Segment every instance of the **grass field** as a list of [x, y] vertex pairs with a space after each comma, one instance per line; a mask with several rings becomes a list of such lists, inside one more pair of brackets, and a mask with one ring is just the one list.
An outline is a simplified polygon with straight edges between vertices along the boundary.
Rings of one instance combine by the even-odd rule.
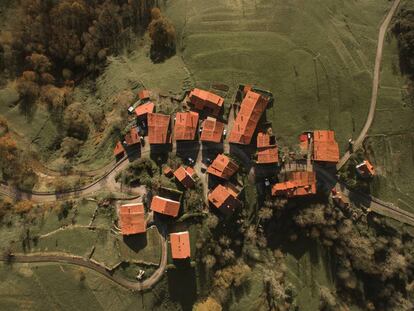
[[180, 310], [177, 306], [172, 303], [168, 302], [168, 288], [165, 280], [161, 281], [151, 292], [139, 294], [134, 293], [122, 288], [92, 271], [69, 265], [45, 264], [14, 264], [10, 266], [0, 264], [0, 290], [1, 294], [0, 309], [5, 311], [22, 310], [109, 310], [113, 311], [130, 310]]
[[409, 100], [405, 86], [406, 82], [405, 77], [400, 75], [397, 43], [394, 37], [389, 36], [384, 51], [380, 90], [375, 118], [366, 143], [367, 153], [372, 160], [376, 167], [378, 175], [375, 179], [373, 185], [373, 194], [385, 200], [394, 202], [400, 207], [414, 212], [414, 162], [413, 155], [414, 133], [414, 125], [412, 121], [414, 118], [414, 103]]
[[183, 0], [171, 2], [167, 5], [167, 14], [173, 21], [179, 33], [179, 45], [185, 63], [197, 85], [211, 81], [224, 83], [234, 87], [240, 82], [251, 83], [272, 91], [276, 97], [276, 103], [268, 116], [281, 143], [291, 145], [296, 143], [297, 136], [302, 130], [316, 128], [330, 128], [336, 130], [342, 149], [348, 138], [361, 129], [367, 113], [371, 89], [371, 77], [373, 66], [379, 25], [388, 8], [389, 2], [384, 0], [355, 2], [336, 0], [305, 0], [285, 1], [273, 0], [251, 1], [207, 1], [197, 0], [189, 2]]

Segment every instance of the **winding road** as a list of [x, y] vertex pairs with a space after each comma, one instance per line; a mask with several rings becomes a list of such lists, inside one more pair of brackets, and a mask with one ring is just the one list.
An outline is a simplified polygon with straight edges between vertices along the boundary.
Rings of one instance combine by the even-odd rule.
[[[37, 263], [41, 262], [52, 263], [60, 263], [69, 264], [86, 267], [96, 272], [118, 284], [134, 291], [139, 291], [150, 289], [163, 276], [167, 262], [167, 242], [164, 236], [160, 233], [162, 248], [162, 253], [159, 267], [150, 277], [142, 282], [135, 282], [114, 274], [98, 263], [77, 256], [45, 255], [24, 255], [16, 254], [11, 257], [11, 262], [22, 263]], [[129, 163], [128, 158], [125, 157], [116, 163], [111, 163], [104, 167], [95, 171], [85, 172], [80, 173], [93, 177], [97, 175], [101, 175], [97, 180], [90, 184], [75, 190], [57, 194], [53, 193], [32, 192], [32, 193], [10, 188], [6, 185], [0, 185], [0, 194], [10, 197], [16, 200], [29, 199], [35, 202], [49, 202], [89, 196], [104, 188], [111, 190], [119, 190], [114, 181], [117, 173], [125, 169]], [[315, 171], [328, 186], [340, 186], [343, 190], [344, 195], [356, 198], [364, 205], [368, 208], [380, 214], [397, 220], [410, 225], [414, 227], [414, 215], [395, 206], [365, 194], [350, 191], [340, 185], [335, 177], [324, 169], [315, 164]], [[395, 0], [392, 5], [380, 28], [378, 42], [377, 53], [375, 63], [371, 102], [369, 112], [366, 122], [359, 136], [355, 141], [354, 148], [357, 149], [361, 146], [372, 124], [374, 118], [379, 86], [381, 65], [384, 41], [386, 32], [392, 18], [400, 4], [400, 0]], [[251, 167], [250, 158], [242, 149], [237, 146], [232, 146], [231, 151], [240, 155], [242, 161], [248, 161]], [[344, 165], [351, 155], [348, 151], [340, 160], [337, 166], [338, 170]], [[143, 150], [140, 156], [149, 156], [149, 150]], [[224, 146], [224, 150], [230, 150], [227, 141]], [[0, 261], [7, 262], [9, 258], [0, 258]], [[60, 173], [51, 171], [51, 175]]]

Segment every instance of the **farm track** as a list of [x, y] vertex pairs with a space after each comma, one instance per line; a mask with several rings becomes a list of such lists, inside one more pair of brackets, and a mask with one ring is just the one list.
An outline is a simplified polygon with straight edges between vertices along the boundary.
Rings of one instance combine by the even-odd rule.
[[[374, 75], [372, 85], [372, 92], [371, 99], [368, 116], [365, 123], [363, 128], [360, 133], [358, 137], [354, 142], [354, 150], [359, 149], [362, 145], [365, 139], [374, 119], [376, 107], [378, 96], [379, 85], [380, 81], [381, 67], [384, 44], [385, 36], [389, 27], [391, 21], [393, 17], [396, 12], [401, 0], [394, 0], [394, 1], [389, 11], [380, 27], [378, 39], [376, 56], [374, 70]], [[348, 150], [340, 160], [337, 165], [337, 170], [340, 170], [350, 158], [351, 154]]]

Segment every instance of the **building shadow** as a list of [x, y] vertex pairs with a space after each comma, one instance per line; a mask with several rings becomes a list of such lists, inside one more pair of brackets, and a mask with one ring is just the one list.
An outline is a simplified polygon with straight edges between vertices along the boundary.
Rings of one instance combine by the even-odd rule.
[[123, 241], [132, 251], [137, 252], [138, 252], [146, 247], [148, 242], [147, 243], [147, 238], [146, 234], [134, 234], [136, 235], [124, 236], [123, 237]]
[[218, 154], [222, 154], [224, 150], [223, 148], [223, 144], [220, 143], [220, 144], [208, 142], [203, 142], [202, 145], [202, 162], [206, 164], [207, 166], [211, 164], [208, 163], [214, 160]]
[[195, 161], [197, 158], [200, 151], [200, 145], [198, 141], [177, 141], [176, 145], [177, 147], [177, 156], [178, 156], [184, 159], [192, 158]]

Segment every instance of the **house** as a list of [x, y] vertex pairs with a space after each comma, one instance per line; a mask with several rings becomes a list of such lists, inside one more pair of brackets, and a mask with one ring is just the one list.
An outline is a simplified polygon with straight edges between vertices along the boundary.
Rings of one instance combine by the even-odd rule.
[[125, 153], [125, 150], [121, 142], [119, 141], [118, 141], [114, 149], [114, 156], [118, 159], [123, 157]]
[[163, 173], [166, 177], [171, 178], [173, 176], [173, 172], [172, 170], [169, 166], [165, 166], [163, 170]]
[[191, 91], [189, 95], [189, 99], [194, 108], [201, 111], [205, 112], [214, 116], [218, 116], [223, 106], [224, 100], [223, 98], [211, 92], [210, 92], [196, 88]]
[[139, 99], [145, 101], [143, 100], [148, 100], [150, 98], [151, 94], [152, 93], [148, 90], [144, 89], [142, 90], [138, 93], [138, 95]]
[[133, 203], [121, 205], [118, 209], [119, 224], [121, 231], [122, 235], [131, 235], [146, 232], [146, 222], [145, 218], [144, 205], [141, 203]]
[[240, 110], [237, 116], [232, 129], [229, 136], [229, 142], [232, 143], [246, 145], [250, 144], [252, 138], [257, 126], [260, 119], [267, 106], [269, 99], [257, 93], [252, 91], [248, 91], [241, 104]]
[[170, 129], [170, 116], [158, 113], [148, 113], [148, 138], [149, 144], [166, 144], [171, 142]]
[[194, 174], [194, 170], [190, 167], [185, 168], [182, 166], [180, 166], [174, 173], [174, 175], [179, 182], [186, 188], [193, 188], [195, 184], [195, 180], [193, 178]]
[[180, 207], [180, 202], [172, 200], [158, 196], [154, 196], [151, 203], [151, 207], [150, 207], [152, 211], [165, 215], [175, 217], [178, 215]]
[[125, 136], [125, 142], [127, 146], [131, 146], [140, 143], [140, 136], [136, 127], [134, 127], [130, 129], [129, 134], [128, 132]]
[[364, 161], [356, 166], [357, 173], [362, 177], [367, 178], [373, 177], [375, 174], [375, 170], [373, 166], [368, 160], [364, 160]]
[[224, 123], [218, 121], [214, 118], [208, 117], [207, 119], [203, 121], [202, 126], [202, 130], [200, 140], [203, 142], [205, 142], [220, 143], [222, 139], [224, 128]]
[[315, 172], [301, 171], [292, 172], [290, 177], [288, 181], [280, 183], [275, 184], [272, 188], [272, 196], [285, 196], [289, 198], [296, 197], [305, 196], [309, 195], [316, 194], [316, 176]]
[[207, 173], [211, 174], [216, 176], [227, 180], [235, 174], [239, 168], [239, 166], [231, 159], [229, 157], [222, 154], [219, 154], [208, 168]]
[[326, 130], [318, 130], [313, 132], [313, 160], [315, 161], [333, 163], [337, 163], [339, 160], [339, 148], [338, 144], [335, 139], [334, 131]]
[[176, 141], [183, 140], [194, 140], [196, 135], [197, 127], [198, 129], [199, 114], [191, 111], [192, 112], [178, 112], [175, 117], [174, 134], [174, 138]]
[[139, 106], [135, 108], [135, 113], [138, 119], [139, 118], [143, 118], [147, 117], [148, 113], [153, 113], [154, 111], [155, 106], [154, 103], [151, 102], [147, 102], [147, 103], [140, 105]]
[[232, 213], [236, 209], [242, 206], [242, 202], [238, 198], [238, 193], [234, 186], [229, 185], [231, 184], [223, 185], [219, 184], [217, 187], [208, 194], [208, 200], [213, 206], [221, 211], [226, 214]]
[[189, 231], [184, 232], [171, 233], [170, 235], [171, 253], [172, 258], [175, 259], [184, 259], [189, 258], [191, 257], [190, 240]]
[[276, 144], [275, 137], [270, 135], [269, 134], [260, 132], [257, 137], [257, 148], [258, 146], [257, 158], [256, 163], [261, 164], [271, 164], [278, 163], [279, 159], [278, 158], [278, 148]]

